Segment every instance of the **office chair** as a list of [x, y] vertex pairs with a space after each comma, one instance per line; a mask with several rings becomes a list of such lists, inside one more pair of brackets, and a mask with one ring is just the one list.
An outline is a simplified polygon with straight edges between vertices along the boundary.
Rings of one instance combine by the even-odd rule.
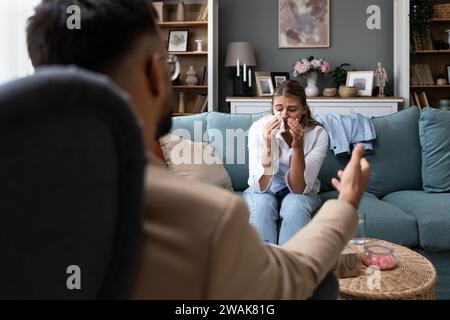
[[66, 67], [44, 67], [32, 76], [9, 83], [0, 87], [0, 299], [124, 299], [128, 297], [133, 280], [133, 272], [138, 253], [143, 203], [143, 176], [146, 158], [141, 129], [125, 94], [106, 77], [70, 66]]

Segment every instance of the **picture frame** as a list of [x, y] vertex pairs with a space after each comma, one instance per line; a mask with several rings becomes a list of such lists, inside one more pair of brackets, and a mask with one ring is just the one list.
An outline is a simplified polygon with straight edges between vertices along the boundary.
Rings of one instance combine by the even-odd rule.
[[279, 85], [279, 84], [287, 80], [290, 80], [290, 76], [289, 72], [271, 72], [271, 76], [274, 88], [275, 90]]
[[272, 80], [271, 73], [269, 72], [255, 72], [255, 78], [257, 91], [257, 95], [261, 97], [268, 96], [273, 96], [274, 92], [274, 88]]
[[323, 48], [330, 47], [330, 0], [317, 0], [313, 1], [307, 0], [278, 0], [278, 8], [279, 48]]
[[372, 96], [374, 84], [374, 77], [375, 71], [349, 71], [347, 74], [346, 86], [354, 86], [358, 87], [358, 96]]
[[188, 43], [189, 37], [189, 30], [169, 30], [168, 39], [168, 47], [167, 51], [170, 52], [187, 52]]

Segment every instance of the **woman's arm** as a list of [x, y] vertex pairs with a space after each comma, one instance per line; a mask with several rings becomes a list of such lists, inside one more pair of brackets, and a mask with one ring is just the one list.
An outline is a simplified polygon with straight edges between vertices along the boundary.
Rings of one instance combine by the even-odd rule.
[[306, 167], [304, 151], [304, 129], [298, 120], [288, 119], [289, 131], [292, 137], [292, 150], [291, 165], [287, 177], [288, 180], [287, 183], [290, 188], [291, 192], [298, 194], [302, 194], [306, 187], [306, 183], [304, 175]]
[[248, 146], [249, 156], [249, 185], [255, 192], [266, 192], [271, 183], [273, 175], [273, 162], [272, 160], [274, 155], [270, 147], [272, 139], [276, 132], [276, 129], [280, 126], [276, 118], [268, 122], [266, 126], [262, 128], [260, 127], [252, 126], [249, 131], [249, 142]]
[[289, 173], [289, 184], [292, 192], [298, 194], [302, 194], [306, 187], [305, 174], [304, 176], [306, 166], [303, 146], [293, 149], [291, 161], [291, 165]]
[[261, 158], [261, 164], [264, 169], [264, 173], [259, 180], [260, 189], [265, 191], [266, 190], [267, 190], [270, 185], [273, 176], [272, 159], [272, 155], [271, 151], [266, 148], [265, 148], [263, 152], [263, 154]]
[[[301, 152], [293, 150], [291, 162], [291, 167], [286, 176], [288, 186], [293, 193], [304, 194], [309, 193], [312, 189], [320, 171], [328, 149], [329, 140], [328, 135], [325, 130], [321, 130], [317, 137], [313, 148], [305, 158], [303, 148], [302, 148]], [[300, 160], [300, 154], [302, 157]]]

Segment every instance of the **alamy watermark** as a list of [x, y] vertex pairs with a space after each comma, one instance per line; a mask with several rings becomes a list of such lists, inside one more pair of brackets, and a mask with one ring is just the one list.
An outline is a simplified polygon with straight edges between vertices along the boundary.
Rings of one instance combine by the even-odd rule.
[[[164, 137], [160, 140], [163, 151], [173, 165], [197, 165], [201, 164], [212, 165], [246, 165], [249, 157], [250, 165], [252, 160], [261, 162], [263, 153], [266, 149], [265, 143], [261, 141], [262, 137], [258, 137], [258, 142], [252, 142], [253, 147], [251, 155], [247, 156], [249, 150], [248, 146], [249, 130], [245, 130], [241, 128], [233, 129], [223, 129], [209, 128], [203, 133], [203, 121], [194, 121], [193, 132], [193, 136], [190, 130], [182, 128], [176, 129], [168, 136]], [[278, 172], [281, 153], [280, 145], [274, 136], [271, 141], [270, 151], [271, 157], [271, 167], [266, 168], [274, 174]], [[210, 143], [205, 145], [204, 142]]]
[[367, 9], [366, 13], [370, 15], [367, 20], [366, 24], [368, 29], [371, 30], [381, 30], [381, 8], [377, 5], [370, 5]]
[[71, 265], [67, 267], [66, 272], [69, 276], [66, 281], [66, 285], [69, 290], [81, 290], [81, 268], [77, 265]]
[[370, 291], [377, 290], [381, 290], [381, 272], [379, 267], [374, 265], [370, 265], [366, 270], [366, 273], [370, 275], [367, 278], [367, 287]]
[[66, 21], [66, 25], [69, 30], [80, 30], [81, 28], [81, 8], [76, 5], [72, 5], [68, 7], [66, 11], [69, 16]]
[[[367, 18], [366, 25], [369, 30], [381, 30], [381, 8], [377, 5], [371, 5], [366, 9], [366, 14], [371, 15]], [[69, 16], [66, 21], [66, 25], [69, 30], [81, 30], [81, 8], [77, 5], [72, 5], [68, 7], [66, 11]]]

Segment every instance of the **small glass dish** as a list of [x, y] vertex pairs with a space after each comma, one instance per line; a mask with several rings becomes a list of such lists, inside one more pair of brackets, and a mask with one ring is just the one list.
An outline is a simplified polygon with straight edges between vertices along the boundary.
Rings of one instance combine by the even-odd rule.
[[393, 248], [387, 246], [387, 245], [379, 243], [371, 243], [364, 246], [364, 252], [362, 258], [363, 263], [367, 266], [375, 266], [382, 270], [389, 270], [395, 268], [397, 264], [396, 261]]

